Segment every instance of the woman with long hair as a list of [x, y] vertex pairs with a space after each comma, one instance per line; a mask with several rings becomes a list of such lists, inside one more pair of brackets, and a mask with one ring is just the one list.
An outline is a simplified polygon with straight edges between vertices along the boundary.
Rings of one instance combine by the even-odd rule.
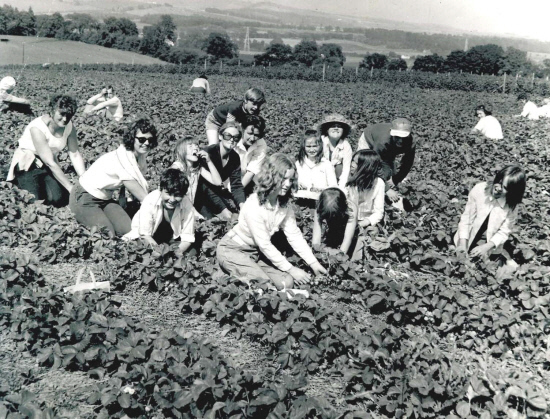
[[218, 245], [217, 252], [217, 259], [223, 271], [247, 283], [253, 279], [270, 279], [278, 289], [293, 288], [294, 284], [303, 285], [309, 282], [310, 276], [307, 272], [291, 264], [271, 242], [272, 235], [278, 230], [282, 230], [294, 251], [306, 261], [315, 274], [325, 274], [326, 270], [316, 259], [296, 223], [294, 212], [289, 204], [296, 186], [296, 176], [294, 162], [283, 153], [276, 153], [263, 160], [262, 169], [256, 178], [255, 192], [250, 196], [242, 207], [237, 225], [225, 235]]
[[487, 257], [493, 255], [501, 255], [510, 264], [515, 265], [508, 253], [503, 247], [514, 227], [517, 216], [517, 207], [522, 202], [526, 185], [526, 175], [521, 167], [514, 165], [509, 165], [498, 171], [493, 180], [476, 184], [469, 193], [465, 209], [460, 219], [457, 232], [454, 237], [454, 242], [458, 254], [468, 254], [474, 257]]

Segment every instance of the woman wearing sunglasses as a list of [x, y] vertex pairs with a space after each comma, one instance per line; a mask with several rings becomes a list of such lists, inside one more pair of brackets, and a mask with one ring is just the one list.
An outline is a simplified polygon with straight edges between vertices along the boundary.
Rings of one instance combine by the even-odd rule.
[[458, 254], [469, 254], [474, 257], [486, 258], [490, 256], [494, 256], [511, 266], [517, 266], [511, 259], [508, 251], [504, 250], [503, 246], [508, 239], [517, 218], [517, 207], [522, 201], [526, 185], [526, 179], [525, 172], [519, 166], [509, 165], [500, 170], [492, 181], [479, 183], [473, 187], [469, 194], [467, 203], [459, 223], [457, 232], [454, 237], [456, 248]]
[[147, 118], [140, 118], [132, 123], [128, 131], [124, 136], [122, 144], [115, 150], [107, 153], [94, 162], [80, 178], [78, 184], [71, 192], [69, 204], [70, 208], [78, 222], [88, 227], [96, 226], [102, 228], [106, 228], [114, 235], [121, 236], [129, 232], [131, 228], [131, 219], [124, 209], [113, 198], [114, 191], [119, 191], [123, 186], [141, 203], [148, 193], [148, 185], [144, 176], [147, 170], [146, 158], [152, 148], [157, 145], [157, 130], [153, 123]]
[[[240, 207], [245, 201], [245, 193], [241, 177], [241, 168], [240, 157], [234, 149], [237, 144], [242, 139], [242, 128], [240, 124], [231, 120], [222, 125], [218, 131], [219, 143], [210, 145], [205, 150], [209, 155], [212, 162], [218, 171], [222, 181], [222, 186], [217, 186], [212, 184], [202, 177], [200, 179], [200, 183], [195, 201], [195, 208], [207, 219], [217, 216], [223, 219], [227, 220], [231, 219], [232, 215], [238, 213]], [[225, 187], [230, 186], [230, 191]]]

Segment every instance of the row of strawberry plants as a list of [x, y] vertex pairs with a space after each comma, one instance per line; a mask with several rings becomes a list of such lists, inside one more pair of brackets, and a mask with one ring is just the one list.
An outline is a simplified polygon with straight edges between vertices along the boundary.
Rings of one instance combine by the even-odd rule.
[[[120, 311], [120, 299], [97, 293], [69, 298], [58, 288], [46, 286], [36, 266], [37, 261], [28, 256], [18, 257], [1, 257], [2, 281], [0, 326], [10, 329], [12, 339], [21, 342], [22, 347], [37, 357], [38, 363], [56, 368], [86, 371], [92, 376], [102, 379], [88, 402], [97, 406], [98, 417], [113, 417], [151, 415], [156, 411], [172, 417], [200, 416], [220, 414], [225, 417], [240, 413], [246, 417], [264, 417], [271, 413], [281, 416], [303, 417], [313, 415], [324, 417], [334, 416], [331, 410], [316, 400], [305, 397], [300, 390], [306, 381], [299, 375], [287, 375], [277, 381], [265, 381], [255, 375], [234, 369], [226, 363], [211, 343], [196, 339], [183, 328], [172, 331], [154, 331], [136, 323]], [[14, 407], [18, 396], [13, 394], [9, 406]]]
[[[290, 305], [275, 295], [258, 299], [253, 294], [245, 293], [234, 283], [228, 283], [227, 278], [213, 278], [214, 270], [205, 258], [213, 256], [215, 243], [213, 239], [222, 235], [225, 228], [224, 223], [210, 223], [206, 229], [209, 234], [205, 243], [205, 255], [202, 260], [182, 259], [165, 246], [160, 253], [138, 246], [119, 245], [93, 232], [100, 246], [91, 246], [92, 251], [99, 250], [101, 254], [92, 256], [92, 260], [98, 260], [106, 254], [120, 262], [113, 277], [122, 286], [129, 281], [140, 280], [146, 285], [161, 289], [167, 284], [177, 283], [184, 291], [183, 307], [188, 311], [201, 312], [214, 317], [222, 324], [229, 324], [232, 329], [239, 334], [245, 333], [266, 343], [284, 366], [302, 365], [310, 372], [322, 368], [336, 360], [338, 365], [350, 358], [350, 344], [360, 339], [361, 333], [352, 336], [341, 327], [349, 321], [330, 312], [330, 318], [321, 310], [322, 305], [310, 300], [304, 305]], [[425, 307], [407, 303], [401, 296], [404, 291], [395, 289], [393, 294], [395, 302], [400, 301], [402, 306], [387, 318], [396, 326], [408, 321], [413, 323], [422, 318], [430, 318], [430, 312], [439, 317], [438, 311], [433, 306]], [[337, 260], [330, 264], [337, 271], [332, 272], [333, 277], [341, 278], [342, 286], [349, 285], [355, 293], [365, 283], [361, 268], [343, 260]], [[368, 281], [367, 283], [378, 283], [380, 287], [377, 291], [372, 289], [362, 292], [365, 308], [375, 312], [381, 309], [380, 304], [390, 299], [387, 285], [393, 283], [382, 277], [377, 281]], [[385, 347], [379, 348], [371, 342], [367, 350], [374, 353], [397, 353], [398, 347], [392, 347], [390, 339]], [[455, 312], [443, 312], [442, 317], [446, 319], [445, 330], [453, 324]], [[400, 338], [398, 328], [389, 330], [381, 329], [381, 334]], [[387, 376], [388, 371], [400, 370], [386, 364], [379, 376]], [[330, 334], [321, 335], [318, 330], [329, 323]], [[421, 289], [415, 295], [420, 301], [425, 297]], [[446, 395], [447, 399], [456, 402], [457, 394]], [[379, 388], [388, 388], [388, 382], [384, 382]], [[439, 294], [440, 288], [430, 294]], [[379, 407], [384, 404], [378, 399]], [[472, 339], [465, 343], [471, 345]]]

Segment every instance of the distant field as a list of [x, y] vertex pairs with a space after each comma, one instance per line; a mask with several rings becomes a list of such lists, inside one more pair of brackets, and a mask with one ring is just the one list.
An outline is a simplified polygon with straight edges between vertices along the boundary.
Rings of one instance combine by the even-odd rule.
[[15, 36], [6, 36], [2, 35], [0, 39], [8, 39], [9, 40], [0, 42], [0, 65], [17, 64], [72, 63], [93, 64], [97, 63], [152, 64], [160, 64], [165, 63], [158, 59], [131, 52], [113, 49], [72, 41], [67, 41], [48, 38], [27, 37]]

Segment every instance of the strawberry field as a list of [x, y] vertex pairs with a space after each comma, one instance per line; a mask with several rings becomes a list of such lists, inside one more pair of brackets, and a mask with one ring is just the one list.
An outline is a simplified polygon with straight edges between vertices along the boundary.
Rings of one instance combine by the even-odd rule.
[[[399, 84], [338, 83], [211, 76], [212, 96], [205, 99], [188, 93], [192, 75], [80, 71], [57, 72], [27, 69], [20, 75], [17, 94], [33, 99], [38, 115], [46, 110], [47, 97], [56, 90], [71, 91], [82, 103], [108, 83], [114, 85], [128, 115], [151, 114], [164, 134], [149, 158], [151, 188], [157, 187], [159, 173], [173, 161], [167, 133], [173, 131], [203, 136], [204, 117], [214, 105], [238, 98], [252, 85], [265, 91], [267, 103], [262, 112], [267, 121], [266, 139], [272, 150], [297, 155], [300, 133], [320, 121], [325, 114], [339, 111], [355, 123], [352, 146], [367, 123], [386, 122], [399, 115], [410, 117], [418, 144], [416, 164], [401, 190], [414, 208], [407, 214], [386, 207], [386, 224], [372, 233], [368, 258], [358, 264], [327, 248], [316, 252], [330, 274], [310, 285], [310, 299], [299, 296], [291, 300], [257, 282], [258, 293], [217, 271], [214, 248], [229, 226], [221, 221], [201, 222], [196, 229], [204, 236], [203, 253], [190, 258], [165, 245], [152, 250], [138, 243], [125, 243], [77, 225], [68, 208], [58, 209], [34, 201], [31, 195], [0, 181], [0, 418], [52, 417], [123, 418], [143, 417], [266, 418], [383, 418], [390, 417], [505, 418], [550, 417], [550, 216], [548, 120], [530, 121], [512, 117], [520, 111], [513, 95], [421, 89]], [[508, 163], [519, 163], [528, 173], [527, 189], [513, 241], [520, 269], [514, 274], [474, 260], [458, 260], [449, 246], [472, 185], [493, 177], [496, 170]], [[115, 123], [75, 117], [81, 150], [88, 164], [117, 146], [123, 128]], [[0, 163], [4, 176], [18, 139], [30, 117], [17, 114], [0, 114]], [[505, 140], [497, 143], [466, 134], [475, 125], [474, 108], [480, 103], [491, 104], [503, 128]], [[83, 278], [91, 270], [99, 281], [111, 281], [111, 293], [65, 294], [62, 288], [73, 284], [83, 268]], [[312, 218], [308, 210], [295, 210], [306, 239], [310, 239]], [[64, 170], [73, 174], [65, 157]]]

